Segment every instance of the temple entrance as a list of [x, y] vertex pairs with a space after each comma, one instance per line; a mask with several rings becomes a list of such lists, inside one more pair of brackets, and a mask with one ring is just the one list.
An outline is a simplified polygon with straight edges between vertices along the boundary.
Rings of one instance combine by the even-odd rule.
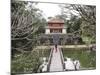
[[52, 29], [51, 28], [50, 33], [62, 33], [62, 29]]
[[57, 34], [55, 34], [51, 37], [53, 37], [53, 43], [54, 45], [58, 45], [59, 43], [59, 35]]

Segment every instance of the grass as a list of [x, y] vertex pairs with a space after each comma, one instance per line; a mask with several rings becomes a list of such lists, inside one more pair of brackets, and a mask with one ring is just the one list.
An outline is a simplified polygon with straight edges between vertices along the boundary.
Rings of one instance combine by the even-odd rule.
[[82, 69], [83, 68], [96, 68], [96, 52], [94, 51], [90, 51], [86, 49], [76, 49], [78, 48], [74, 49], [67, 49], [63, 48], [62, 51], [64, 55], [64, 58], [67, 57], [74, 59], [78, 59], [80, 61]]

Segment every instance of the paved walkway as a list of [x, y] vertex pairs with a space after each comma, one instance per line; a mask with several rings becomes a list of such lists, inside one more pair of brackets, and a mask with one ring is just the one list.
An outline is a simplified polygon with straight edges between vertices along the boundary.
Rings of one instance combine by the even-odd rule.
[[62, 65], [60, 53], [59, 48], [57, 48], [57, 53], [54, 47], [53, 54], [51, 61], [50, 68], [50, 72], [52, 72], [63, 71], [63, 66]]

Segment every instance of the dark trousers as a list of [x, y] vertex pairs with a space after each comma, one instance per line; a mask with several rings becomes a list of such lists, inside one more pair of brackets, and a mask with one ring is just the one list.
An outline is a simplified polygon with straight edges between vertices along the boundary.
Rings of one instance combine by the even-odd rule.
[[57, 44], [55, 45], [56, 51], [57, 53]]

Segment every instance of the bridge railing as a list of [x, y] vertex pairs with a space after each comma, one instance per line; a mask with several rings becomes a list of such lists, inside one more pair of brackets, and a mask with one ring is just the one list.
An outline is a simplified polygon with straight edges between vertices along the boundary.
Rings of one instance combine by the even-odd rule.
[[53, 49], [51, 49], [51, 50], [48, 61], [47, 70], [49, 72], [51, 62], [53, 51]]
[[63, 67], [63, 71], [65, 68], [64, 59], [63, 54], [61, 48], [59, 48], [61, 59], [62, 65]]

